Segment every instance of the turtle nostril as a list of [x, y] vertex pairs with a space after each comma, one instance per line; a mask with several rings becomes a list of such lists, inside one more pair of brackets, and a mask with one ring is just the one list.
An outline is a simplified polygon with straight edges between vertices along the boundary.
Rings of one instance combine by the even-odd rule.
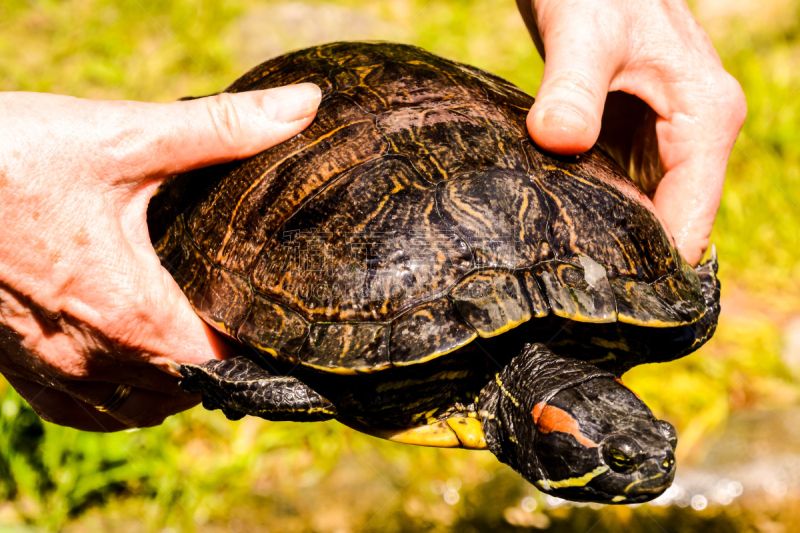
[[661, 433], [667, 440], [670, 444], [673, 450], [677, 447], [677, 434], [675, 428], [669, 423], [660, 419], [657, 423], [659, 429]]

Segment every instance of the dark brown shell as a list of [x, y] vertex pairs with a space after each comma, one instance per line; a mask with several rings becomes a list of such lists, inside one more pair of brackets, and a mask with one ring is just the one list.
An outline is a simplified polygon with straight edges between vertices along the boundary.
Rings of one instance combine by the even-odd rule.
[[594, 323], [622, 322], [641, 326], [668, 327], [694, 323], [707, 311], [698, 276], [680, 258], [647, 199], [608, 156], [597, 148], [577, 157], [552, 157], [534, 146], [526, 131], [526, 114], [534, 100], [506, 81], [472, 67], [445, 60], [411, 46], [383, 43], [334, 43], [288, 54], [259, 65], [228, 88], [229, 93], [309, 81], [320, 85], [325, 96], [312, 126], [288, 141], [247, 160], [173, 178], [160, 189], [150, 207], [151, 236], [164, 265], [176, 279], [201, 317], [219, 330], [264, 353], [336, 373], [366, 372], [426, 361], [455, 350], [478, 337], [495, 337], [525, 322], [551, 313], [575, 321]]

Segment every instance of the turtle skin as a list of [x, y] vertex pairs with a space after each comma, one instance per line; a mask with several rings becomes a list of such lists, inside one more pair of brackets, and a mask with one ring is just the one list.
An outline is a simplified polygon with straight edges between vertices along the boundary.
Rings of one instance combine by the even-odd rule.
[[175, 177], [163, 184], [149, 205], [149, 226], [157, 253], [201, 318], [227, 337], [253, 349], [250, 353], [330, 373], [355, 375], [419, 364], [455, 352], [481, 337], [495, 345], [554, 342], [565, 352], [621, 373], [636, 364], [670, 360], [696, 350], [713, 332], [718, 312], [716, 263], [694, 270], [679, 256], [650, 201], [598, 146], [581, 156], [561, 157], [543, 152], [528, 137], [525, 119], [533, 99], [508, 82], [476, 68], [443, 59], [413, 46], [384, 43], [334, 43], [287, 54], [256, 67], [228, 87], [230, 93], [311, 81], [322, 87], [323, 99], [315, 121], [303, 133], [252, 158]]

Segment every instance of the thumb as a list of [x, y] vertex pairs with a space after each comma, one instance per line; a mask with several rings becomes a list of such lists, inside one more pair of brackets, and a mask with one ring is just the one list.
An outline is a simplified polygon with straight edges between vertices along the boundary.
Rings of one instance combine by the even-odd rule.
[[114, 194], [110, 195], [120, 221], [119, 229], [126, 244], [118, 253], [127, 258], [125, 277], [110, 282], [119, 284], [108, 291], [118, 302], [105, 314], [110, 338], [129, 337], [130, 316], [143, 317], [137, 323], [138, 351], [149, 354], [149, 362], [164, 368], [166, 359], [196, 363], [226, 355], [224, 345], [196, 315], [178, 286], [161, 266], [150, 242], [146, 218], [147, 206], [159, 178], [254, 155], [298, 134], [312, 122], [321, 99], [321, 90], [311, 82], [265, 90], [221, 94], [197, 99], [161, 104], [134, 102], [117, 102], [107, 107], [105, 117], [115, 123], [100, 133], [116, 141], [97, 144], [130, 147], [116, 152], [110, 157], [95, 158], [92, 163], [99, 166], [108, 161], [117, 172], [97, 172], [99, 176], [116, 175], [108, 184]]
[[[311, 123], [321, 100], [321, 90], [311, 82], [270, 89], [237, 93], [223, 93], [206, 97], [163, 104], [132, 102], [118, 102], [110, 111], [115, 114], [118, 127], [105, 129], [103, 135], [110, 136], [112, 140], [137, 138], [132, 147], [110, 158], [118, 168], [126, 169], [120, 177], [123, 181], [139, 181], [148, 177], [162, 177], [206, 166], [249, 157], [292, 137], [300, 132]], [[99, 139], [99, 144], [113, 144], [104, 139]]]
[[[577, 19], [584, 18], [588, 13], [567, 9], [553, 10], [552, 16], [539, 13], [539, 23], [545, 54], [545, 67], [542, 82], [535, 102], [527, 118], [527, 126], [534, 141], [545, 150], [561, 154], [576, 154], [590, 149], [598, 139], [606, 96], [612, 79], [620, 62], [620, 51], [606, 48], [603, 43], [614, 42], [599, 34], [608, 32], [609, 24], [599, 25], [596, 20], [581, 25]], [[577, 35], [574, 28], [585, 28], [583, 33]]]

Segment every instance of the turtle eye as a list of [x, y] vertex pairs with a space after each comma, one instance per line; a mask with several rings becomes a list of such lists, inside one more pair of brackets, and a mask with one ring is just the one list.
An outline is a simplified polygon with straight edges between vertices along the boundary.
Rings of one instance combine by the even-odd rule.
[[670, 444], [673, 450], [676, 448], [678, 439], [677, 438], [677, 434], [675, 428], [668, 422], [662, 420], [658, 420], [657, 423], [658, 428], [661, 433], [667, 440]]
[[604, 460], [609, 467], [616, 472], [626, 472], [635, 469], [638, 465], [638, 458], [642, 452], [640, 445], [632, 438], [620, 435], [614, 435], [605, 440], [602, 451]]

